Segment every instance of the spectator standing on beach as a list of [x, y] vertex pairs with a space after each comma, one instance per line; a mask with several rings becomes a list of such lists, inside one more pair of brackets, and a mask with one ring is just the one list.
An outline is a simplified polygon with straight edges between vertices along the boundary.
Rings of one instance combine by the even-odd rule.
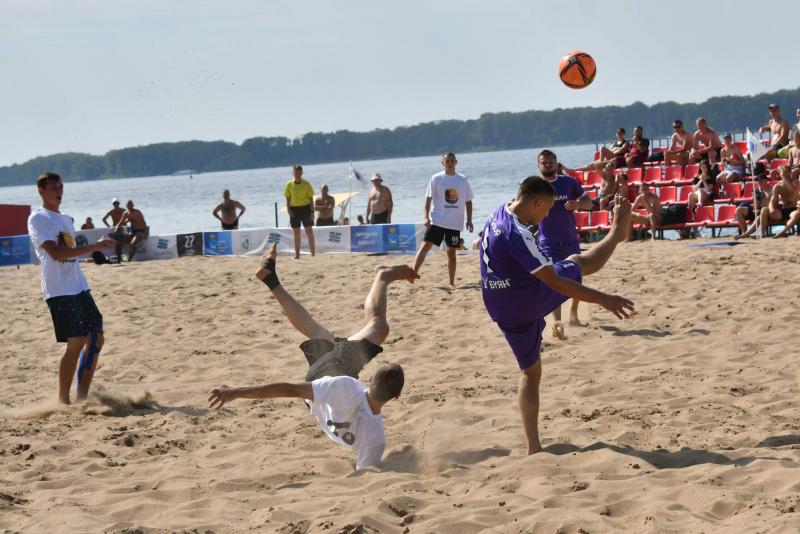
[[687, 164], [690, 153], [694, 146], [694, 136], [684, 128], [682, 120], [677, 119], [673, 123], [673, 128], [674, 132], [671, 138], [670, 147], [664, 153], [664, 165], [670, 165], [675, 164], [683, 166]]
[[329, 189], [327, 185], [323, 184], [320, 189], [321, 195], [316, 198], [314, 202], [314, 209], [317, 213], [317, 226], [331, 226], [335, 225], [334, 216], [335, 200], [333, 196], [329, 195]]
[[[106, 227], [111, 227], [115, 228], [126, 210], [120, 207], [120, 200], [116, 197], [112, 199], [112, 207], [105, 215], [102, 220]], [[124, 230], [120, 230], [118, 233], [116, 230], [112, 236], [115, 242], [115, 252], [117, 257], [117, 261], [121, 262], [122, 247], [125, 240]], [[109, 217], [111, 220], [111, 224], [109, 224]]]
[[[132, 200], [128, 200], [126, 204], [127, 209], [115, 227], [115, 236], [121, 233], [122, 227], [125, 223], [129, 223], [128, 233], [130, 237], [128, 262], [132, 261], [139, 245], [149, 238], [149, 228], [141, 211], [135, 208]], [[121, 262], [121, 256], [118, 255], [118, 262]]]
[[717, 177], [717, 181], [722, 184], [740, 180], [745, 176], [745, 166], [746, 164], [744, 156], [738, 146], [732, 142], [732, 134], [726, 133], [724, 137], [724, 142], [720, 152], [721, 160], [723, 165], [723, 169]]
[[630, 151], [625, 155], [627, 167], [630, 168], [640, 168], [644, 166], [644, 162], [648, 160], [650, 148], [650, 140], [644, 137], [643, 136], [643, 130], [642, 126], [637, 125], [634, 129], [632, 138], [630, 142]]
[[382, 184], [383, 180], [380, 174], [376, 173], [370, 178], [373, 186], [370, 192], [367, 205], [366, 220], [373, 224], [390, 224], [393, 205], [391, 190]]
[[[222, 230], [237, 230], [238, 228], [240, 217], [245, 213], [246, 209], [244, 205], [235, 200], [231, 199], [229, 190], [225, 189], [222, 194], [224, 200], [212, 210], [212, 215], [220, 221]], [[237, 215], [237, 209], [240, 210]]]
[[287, 209], [290, 219], [290, 225], [293, 231], [295, 254], [295, 260], [300, 258], [301, 236], [300, 225], [304, 227], [307, 237], [311, 255], [315, 256], [315, 243], [313, 231], [313, 213], [312, 204], [314, 192], [310, 183], [303, 178], [303, 167], [297, 163], [293, 168], [293, 179], [288, 181], [283, 192], [287, 202]]
[[86, 230], [95, 229], [93, 222], [91, 217], [87, 217], [85, 221], [81, 226], [81, 230]]
[[778, 152], [788, 145], [790, 125], [789, 121], [781, 117], [780, 108], [777, 104], [773, 103], [768, 106], [768, 112], [770, 116], [769, 122], [764, 126], [759, 129], [759, 133], [771, 132], [771, 144], [768, 151], [764, 157], [768, 161], [776, 157]]
[[[553, 262], [562, 261], [571, 255], [580, 253], [580, 242], [574, 216], [574, 210], [592, 210], [593, 201], [576, 180], [570, 176], [556, 174], [557, 160], [556, 154], [549, 150], [542, 150], [538, 156], [537, 163], [541, 176], [551, 184], [555, 190], [555, 202], [552, 208], [538, 224], [539, 245], [543, 253]], [[553, 310], [554, 322], [552, 329], [553, 336], [559, 339], [565, 339], [564, 329], [561, 323], [561, 310], [560, 305]], [[570, 325], [580, 326], [578, 315], [578, 300], [573, 299], [570, 314]]]
[[696, 121], [697, 130], [693, 133], [695, 142], [688, 158], [692, 161], [708, 160], [711, 164], [715, 164], [720, 159], [720, 155], [722, 144], [716, 131], [709, 127], [705, 118], [699, 117]]
[[77, 366], [78, 370], [78, 400], [86, 399], [97, 361], [97, 357], [104, 343], [103, 324], [102, 317], [91, 295], [89, 286], [80, 269], [78, 257], [110, 247], [115, 242], [105, 235], [96, 243], [79, 247], [75, 244], [73, 221], [71, 217], [59, 211], [63, 195], [63, 184], [59, 175], [54, 173], [44, 173], [37, 179], [37, 187], [43, 206], [31, 214], [28, 220], [28, 232], [37, 257], [41, 265], [41, 289], [51, 314], [57, 342], [66, 344], [66, 349], [61, 359], [59, 369], [59, 401], [64, 404], [70, 404], [70, 389]]
[[444, 239], [447, 249], [449, 284], [455, 286], [456, 261], [461, 229], [464, 227], [464, 215], [466, 211], [466, 227], [469, 232], [473, 232], [472, 213], [472, 202], [473, 194], [468, 178], [456, 172], [457, 159], [454, 153], [448, 152], [443, 155], [442, 163], [444, 170], [432, 176], [427, 189], [424, 207], [424, 224], [426, 228], [421, 247], [416, 254], [414, 271], [418, 273], [429, 250], [434, 246], [440, 246]]

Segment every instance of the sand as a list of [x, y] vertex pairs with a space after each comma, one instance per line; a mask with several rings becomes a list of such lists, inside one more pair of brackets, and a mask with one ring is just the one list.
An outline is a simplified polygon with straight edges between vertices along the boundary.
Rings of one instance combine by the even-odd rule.
[[[361, 375], [368, 378], [378, 362], [396, 361], [406, 367], [406, 391], [384, 409], [388, 445], [383, 468], [353, 473], [354, 457], [324, 436], [299, 400], [236, 401], [218, 412], [206, 409], [208, 391], [215, 386], [302, 380], [306, 365], [297, 346], [302, 340], [254, 276], [255, 258], [191, 258], [117, 266], [83, 266], [106, 322], [107, 340], [90, 403], [61, 410], [53, 404], [60, 347], [55, 342], [34, 266], [0, 269], [4, 318], [0, 329], [3, 395], [0, 401], [0, 532], [229, 532], [324, 533], [711, 532], [797, 532], [800, 528], [800, 371], [798, 364], [798, 239], [729, 247], [696, 248], [685, 242], [638, 242], [622, 245], [605, 270], [586, 280], [590, 285], [627, 296], [637, 303], [638, 315], [623, 322], [596, 306], [581, 307], [586, 328], [568, 328], [566, 342], [545, 337], [541, 422], [545, 453], [525, 457], [516, 397], [518, 371], [503, 338], [482, 308], [476, 255], [459, 256], [458, 290], [447, 289], [444, 254], [430, 256], [416, 285], [396, 284], [390, 288], [389, 318], [392, 329], [383, 352]], [[295, 261], [283, 255], [278, 262], [283, 284], [324, 324], [341, 336], [357, 330], [365, 291], [376, 265], [411, 262], [414, 258], [328, 255]]]

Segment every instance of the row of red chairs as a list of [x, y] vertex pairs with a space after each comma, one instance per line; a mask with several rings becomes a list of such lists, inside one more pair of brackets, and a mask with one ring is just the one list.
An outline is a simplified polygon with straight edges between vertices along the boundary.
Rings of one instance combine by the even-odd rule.
[[[752, 202], [755, 190], [759, 189], [759, 186], [751, 181], [742, 184], [737, 182], [725, 184], [717, 187], [717, 197], [714, 201], [715, 204], [724, 204], [742, 202]], [[661, 204], [682, 203], [687, 203], [689, 194], [693, 191], [692, 186], [661, 186], [655, 189]], [[636, 187], [630, 187], [628, 190], [629, 201], [634, 202], [639, 193]], [[597, 198], [598, 190], [588, 190], [587, 193], [591, 198]], [[767, 186], [769, 191], [778, 181], [770, 181]]]
[[[737, 206], [733, 205], [723, 205], [717, 210], [712, 206], [700, 206], [695, 211], [693, 220], [688, 220], [693, 215], [688, 209], [685, 213], [686, 220], [677, 224], [663, 225], [656, 229], [657, 231], [670, 230], [677, 230], [689, 228], [700, 228], [704, 227], [712, 229], [712, 237], [717, 229], [739, 226], [735, 214]], [[612, 212], [603, 210], [588, 212], [574, 212], [576, 227], [579, 232], [586, 233], [609, 230], [612, 219]], [[647, 216], [647, 210], [636, 210], [642, 215]], [[646, 227], [642, 225], [636, 225], [637, 230]]]

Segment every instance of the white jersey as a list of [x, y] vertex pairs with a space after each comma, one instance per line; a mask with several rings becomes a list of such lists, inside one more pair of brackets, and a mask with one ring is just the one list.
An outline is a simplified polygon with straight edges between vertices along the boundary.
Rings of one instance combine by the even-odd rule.
[[432, 210], [430, 215], [431, 223], [436, 226], [452, 230], [462, 231], [464, 224], [465, 203], [472, 201], [473, 196], [470, 184], [466, 177], [457, 173], [453, 175], [448, 175], [443, 171], [432, 176], [425, 195], [432, 199]]
[[318, 421], [321, 428], [333, 441], [356, 452], [357, 457], [356, 469], [377, 465], [381, 460], [386, 443], [382, 418], [381, 414], [374, 414], [368, 403], [366, 395], [368, 388], [364, 384], [349, 376], [325, 376], [312, 382], [314, 400], [310, 404], [311, 413]]
[[36, 254], [41, 264], [41, 288], [45, 300], [53, 297], [78, 294], [89, 289], [89, 285], [81, 271], [77, 259], [55, 260], [42, 248], [42, 244], [47, 241], [51, 241], [60, 246], [76, 247], [73, 221], [70, 216], [43, 208], [33, 211], [28, 220], [28, 232]]

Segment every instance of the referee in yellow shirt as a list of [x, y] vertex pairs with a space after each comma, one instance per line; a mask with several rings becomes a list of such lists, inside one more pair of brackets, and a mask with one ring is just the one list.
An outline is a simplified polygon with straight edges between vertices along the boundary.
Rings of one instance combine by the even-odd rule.
[[301, 236], [300, 225], [304, 226], [307, 236], [311, 255], [315, 256], [315, 243], [313, 231], [313, 202], [314, 192], [311, 184], [302, 177], [303, 169], [301, 165], [297, 164], [293, 166], [293, 179], [287, 182], [284, 194], [287, 201], [287, 209], [290, 219], [290, 225], [293, 230], [294, 236], [295, 259], [299, 259], [300, 251]]

